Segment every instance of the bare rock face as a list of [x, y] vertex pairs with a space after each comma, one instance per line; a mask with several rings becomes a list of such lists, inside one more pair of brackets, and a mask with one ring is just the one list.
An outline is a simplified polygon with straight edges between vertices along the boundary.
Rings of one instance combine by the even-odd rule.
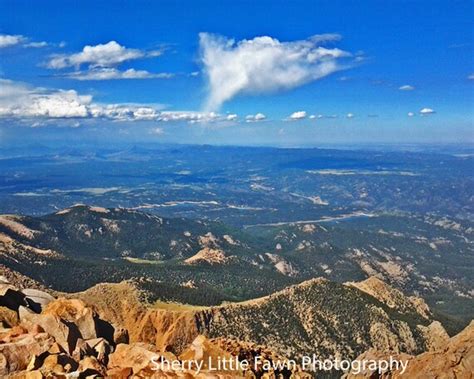
[[224, 251], [220, 249], [216, 249], [207, 247], [205, 247], [193, 256], [185, 260], [185, 263], [190, 264], [202, 263], [217, 264], [224, 264], [228, 262], [231, 258], [226, 256]]
[[[219, 347], [218, 345], [210, 341], [204, 336], [200, 335], [201, 336], [196, 337], [192, 343], [188, 347], [180, 356], [180, 359], [184, 361], [198, 361], [203, 363], [203, 369], [209, 369], [209, 365], [212, 365], [212, 367], [217, 367], [217, 359], [231, 359], [232, 355], [228, 352]], [[243, 372], [236, 370], [225, 373], [237, 376], [242, 376]]]
[[410, 313], [408, 312], [416, 313], [427, 319], [431, 318], [431, 313], [427, 304], [420, 298], [412, 296], [406, 296], [400, 291], [390, 286], [386, 283], [375, 276], [372, 276], [365, 280], [360, 282], [349, 282], [345, 284], [354, 287], [372, 296], [389, 307], [394, 309], [402, 313]]
[[407, 367], [404, 373], [399, 370], [388, 371], [380, 374], [376, 372], [368, 370], [359, 374], [349, 374], [344, 377], [347, 379], [364, 378], [377, 379], [395, 379], [402, 378], [419, 379], [432, 378], [455, 379], [471, 379], [474, 372], [474, 320], [470, 325], [457, 335], [448, 340], [443, 347], [439, 347], [435, 350], [426, 352], [416, 356], [412, 356], [405, 354], [392, 354], [382, 353], [375, 350], [369, 350], [358, 357], [357, 360], [369, 360], [373, 359], [378, 360], [382, 359], [389, 360], [391, 355], [393, 359], [408, 361]]
[[41, 315], [50, 315], [58, 317], [64, 321], [75, 324], [80, 334], [83, 339], [90, 339], [97, 338], [95, 315], [91, 308], [87, 307], [83, 301], [75, 299], [70, 299], [61, 298], [49, 303], [43, 311]]
[[425, 338], [426, 344], [426, 349], [430, 351], [435, 351], [443, 348], [448, 343], [450, 338], [446, 331], [443, 327], [439, 321], [433, 321], [430, 325], [426, 327], [421, 325], [417, 326], [422, 333]]
[[115, 352], [109, 356], [109, 370], [115, 372], [119, 370], [130, 369], [134, 375], [149, 373], [151, 376], [155, 370], [156, 372], [156, 367], [152, 362], [159, 357], [155, 352], [148, 350], [154, 348], [149, 345], [141, 343], [135, 343], [130, 345], [122, 344], [117, 345]]
[[17, 312], [14, 311], [6, 307], [2, 306], [0, 306], [0, 324], [4, 327], [12, 327], [18, 325], [19, 320]]
[[12, 372], [25, 370], [32, 358], [48, 351], [54, 343], [54, 338], [46, 333], [28, 333], [25, 329], [17, 327], [11, 330], [0, 338], [0, 376], [3, 377]]
[[28, 288], [26, 288], [20, 291], [24, 295], [29, 307], [35, 310], [35, 312], [40, 313], [44, 307], [46, 307], [50, 302], [54, 300], [53, 296], [44, 291]]
[[75, 326], [64, 322], [57, 316], [49, 314], [36, 314], [30, 311], [26, 311], [22, 308], [20, 314], [21, 324], [25, 326], [31, 331], [37, 324], [47, 333], [52, 336], [55, 340], [63, 349], [69, 353], [73, 352], [75, 348], [77, 339], [81, 336]]

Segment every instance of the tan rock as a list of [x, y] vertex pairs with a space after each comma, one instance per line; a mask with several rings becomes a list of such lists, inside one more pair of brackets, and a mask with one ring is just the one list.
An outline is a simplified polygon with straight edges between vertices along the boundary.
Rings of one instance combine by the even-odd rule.
[[129, 345], [123, 344], [117, 345], [115, 352], [110, 355], [108, 365], [109, 369], [123, 369], [130, 368], [134, 375], [144, 371], [151, 372], [156, 368], [151, 359], [156, 359], [160, 356], [158, 354], [147, 349], [147, 344], [134, 343]]
[[[178, 357], [184, 361], [203, 361], [203, 369], [208, 369], [210, 364], [214, 367], [218, 367], [218, 360], [227, 359], [231, 359], [232, 355], [218, 346], [218, 345], [214, 343], [209, 340], [204, 336], [200, 335], [201, 336], [196, 337], [189, 347]], [[237, 371], [225, 371], [224, 374], [243, 376], [243, 372], [235, 370]]]
[[17, 312], [6, 307], [2, 306], [0, 306], [0, 324], [4, 327], [12, 327], [16, 325], [18, 325], [19, 320]]
[[132, 369], [129, 367], [115, 367], [107, 370], [107, 377], [109, 378], [124, 379], [128, 379], [132, 374]]
[[58, 354], [65, 353], [65, 351], [56, 341], [48, 351], [49, 354]]
[[344, 284], [354, 287], [372, 296], [389, 307], [395, 309], [400, 312], [403, 313], [413, 312], [426, 319], [431, 318], [431, 312], [428, 306], [423, 299], [413, 296], [406, 296], [400, 291], [392, 287], [380, 279], [374, 276], [372, 276], [365, 280], [360, 282], [349, 282]]
[[433, 321], [430, 325], [426, 327], [418, 324], [418, 328], [422, 333], [426, 342], [426, 349], [430, 351], [434, 351], [443, 348], [449, 341], [449, 336], [439, 321]]
[[[78, 365], [71, 357], [66, 354], [62, 353], [60, 354], [55, 354], [49, 355], [45, 358], [42, 366], [41, 367], [42, 370], [57, 372], [70, 372], [77, 369]], [[57, 367], [60, 366], [61, 368]]]
[[80, 371], [82, 376], [95, 375], [93, 374], [104, 376], [106, 371], [106, 369], [96, 358], [92, 356], [88, 356], [79, 362], [79, 366], [78, 371]]
[[128, 344], [129, 342], [129, 336], [128, 331], [124, 328], [120, 327], [116, 327], [114, 330], [113, 340], [114, 344], [122, 344], [120, 343]]
[[41, 314], [56, 316], [68, 322], [74, 323], [77, 327], [83, 339], [91, 339], [97, 337], [96, 324], [94, 318], [94, 313], [92, 309], [86, 306], [86, 305], [83, 301], [76, 299], [70, 299], [60, 298], [47, 304], [47, 305]]
[[54, 337], [56, 341], [66, 352], [71, 353], [73, 352], [76, 344], [76, 342], [79, 337], [77, 330], [69, 324], [64, 323], [59, 317], [49, 314], [39, 314], [24, 312], [20, 312], [20, 317], [22, 325], [32, 328], [36, 325], [38, 325], [47, 333]]
[[389, 360], [391, 355], [393, 359], [408, 361], [407, 367], [403, 375], [401, 370], [392, 370], [380, 375], [368, 370], [360, 374], [349, 374], [345, 376], [346, 379], [365, 378], [396, 379], [401, 378], [420, 379], [431, 378], [454, 379], [471, 379], [474, 372], [474, 320], [470, 325], [460, 333], [449, 340], [444, 347], [415, 356], [410, 356], [406, 354], [390, 354], [378, 352], [374, 350], [369, 350], [357, 358], [358, 360], [371, 359], [382, 359]]
[[34, 356], [37, 356], [49, 350], [54, 342], [52, 337], [45, 333], [35, 334], [37, 335], [27, 334], [23, 334], [17, 337], [11, 342], [0, 344], [0, 356], [4, 357], [9, 364], [5, 367], [4, 365], [0, 365], [0, 377], [8, 374], [9, 372], [25, 370]]
[[83, 339], [79, 338], [76, 344], [76, 346], [72, 354], [72, 358], [77, 361], [80, 361], [87, 356], [93, 356], [95, 353], [94, 349], [89, 346]]
[[45, 378], [45, 377], [42, 372], [38, 370], [33, 370], [35, 371], [25, 371], [17, 372], [13, 373], [8, 376], [8, 379], [41, 379]]

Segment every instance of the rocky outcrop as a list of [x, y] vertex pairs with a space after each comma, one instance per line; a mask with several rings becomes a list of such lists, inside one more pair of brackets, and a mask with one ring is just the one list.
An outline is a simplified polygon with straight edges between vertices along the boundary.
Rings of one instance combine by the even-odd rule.
[[360, 282], [349, 282], [345, 284], [354, 287], [372, 296], [389, 307], [394, 309], [401, 313], [415, 313], [429, 320], [432, 316], [428, 306], [423, 299], [417, 297], [404, 295], [402, 292], [392, 287], [380, 279], [374, 276], [372, 276], [365, 280]]
[[217, 264], [224, 264], [229, 262], [233, 258], [226, 256], [224, 250], [205, 247], [199, 251], [194, 255], [184, 261], [186, 264], [190, 264], [207, 263], [212, 265]]
[[467, 328], [457, 335], [448, 340], [444, 346], [440, 346], [436, 349], [416, 356], [412, 356], [405, 354], [388, 354], [373, 350], [369, 350], [356, 359], [360, 361], [367, 360], [389, 360], [391, 355], [392, 359], [407, 361], [406, 369], [403, 373], [401, 369], [395, 370], [388, 370], [382, 373], [375, 370], [366, 370], [359, 374], [349, 374], [344, 377], [347, 379], [366, 378], [377, 379], [375, 378], [388, 379], [406, 378], [415, 379], [436, 378], [455, 379], [459, 378], [464, 379], [472, 378], [474, 371], [474, 320]]
[[[216, 370], [213, 365], [217, 366], [220, 360], [235, 360], [243, 356], [251, 356], [261, 350], [245, 348], [245, 344], [235, 341], [231, 344], [209, 339], [199, 333], [195, 316], [191, 312], [180, 315], [177, 311], [173, 317], [164, 317], [159, 311], [148, 309], [138, 301], [140, 295], [127, 282], [115, 286], [115, 291], [129, 289], [121, 300], [121, 307], [110, 307], [111, 298], [100, 297], [101, 301], [92, 306], [80, 299], [68, 298], [46, 299], [39, 314], [29, 302], [24, 302], [26, 295], [43, 296], [32, 291], [21, 291], [6, 282], [3, 293], [3, 302], [12, 308], [3, 307], [4, 329], [0, 329], [0, 376], [7, 378], [95, 378], [103, 377], [118, 378], [197, 378], [220, 377], [251, 378], [256, 376], [253, 367]], [[129, 343], [129, 330], [115, 326], [100, 317], [98, 311], [115, 321], [128, 326], [135, 342]], [[270, 378], [277, 372], [259, 368], [257, 372]], [[295, 368], [292, 378], [308, 378], [299, 368]], [[181, 350], [182, 354], [178, 356], [169, 351], [171, 347]], [[173, 365], [159, 364], [161, 358]], [[268, 357], [272, 357], [271, 351], [265, 350]]]

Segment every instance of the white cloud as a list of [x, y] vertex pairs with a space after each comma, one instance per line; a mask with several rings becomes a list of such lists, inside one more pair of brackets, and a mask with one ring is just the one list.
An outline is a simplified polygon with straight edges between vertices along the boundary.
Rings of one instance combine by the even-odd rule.
[[89, 107], [90, 117], [95, 118], [103, 118], [118, 121], [157, 121], [160, 116], [160, 111], [153, 107], [144, 105], [124, 104], [108, 104], [104, 105], [100, 104], [94, 104]]
[[415, 89], [415, 87], [411, 85], [410, 85], [406, 84], [408, 85], [403, 85], [399, 87], [399, 90], [406, 91], [411, 91]]
[[296, 111], [289, 116], [289, 120], [298, 120], [305, 119], [307, 115], [306, 111]]
[[217, 109], [225, 102], [239, 94], [246, 93], [267, 93], [296, 87], [323, 77], [348, 67], [340, 64], [338, 60], [352, 56], [348, 52], [335, 48], [328, 48], [321, 46], [326, 42], [338, 40], [339, 36], [334, 34], [314, 36], [308, 39], [290, 42], [281, 42], [277, 39], [266, 36], [259, 37], [249, 40], [236, 41], [220, 36], [207, 33], [200, 33], [201, 58], [209, 83], [209, 94], [206, 105], [207, 109]]
[[408, 117], [414, 117], [415, 115], [415, 113], [413, 112], [408, 112], [407, 116], [408, 114]]
[[156, 106], [151, 106], [136, 104], [102, 104], [94, 103], [91, 95], [82, 95], [73, 90], [49, 90], [42, 88], [35, 88], [22, 83], [15, 82], [4, 79], [0, 79], [0, 117], [20, 119], [34, 119], [38, 118], [42, 119], [93, 118], [102, 118], [117, 121], [144, 121], [159, 120], [161, 113]]
[[4, 48], [20, 44], [26, 41], [27, 40], [25, 36], [19, 35], [14, 35], [0, 34], [0, 48]]
[[[63, 119], [62, 125], [75, 126], [80, 125], [76, 119], [101, 119], [118, 122], [148, 121], [159, 122], [186, 122], [192, 124], [196, 123], [205, 125], [212, 124], [219, 126], [226, 126], [237, 121], [237, 114], [222, 115], [214, 112], [174, 111], [162, 110], [163, 104], [137, 104], [133, 103], [105, 104], [94, 102], [92, 95], [82, 95], [73, 90], [56, 90], [34, 87], [26, 84], [0, 78], [0, 118], [12, 119], [27, 122], [34, 127], [54, 124], [54, 120]], [[258, 113], [252, 116], [252, 121], [261, 121], [265, 119], [264, 114]]]
[[433, 109], [429, 108], [425, 108], [421, 109], [419, 113], [422, 115], [430, 115], [436, 113]]
[[245, 119], [246, 119], [246, 122], [258, 122], [263, 121], [267, 118], [266, 117], [263, 113], [258, 113], [254, 115], [247, 115]]
[[115, 41], [111, 41], [105, 44], [99, 44], [94, 46], [86, 45], [81, 52], [72, 54], [62, 54], [53, 56], [49, 61], [46, 66], [52, 69], [61, 69], [71, 67], [79, 68], [81, 65], [86, 64], [91, 68], [102, 67], [114, 67], [124, 62], [146, 57], [153, 57], [161, 55], [161, 51], [154, 51], [146, 52], [138, 49], [126, 48]]
[[24, 45], [25, 47], [40, 48], [49, 46], [49, 45], [46, 41], [42, 41], [40, 42], [31, 42], [27, 43]]
[[124, 71], [121, 71], [115, 68], [96, 68], [91, 70], [83, 71], [78, 71], [66, 74], [62, 76], [72, 79], [84, 81], [88, 80], [93, 81], [107, 80], [118, 79], [165, 79], [172, 78], [175, 74], [167, 73], [151, 73], [147, 71], [143, 70], [136, 70], [132, 68]]
[[162, 111], [158, 120], [164, 122], [174, 122], [176, 121], [187, 122], [191, 124], [204, 124], [202, 125], [220, 123], [221, 125], [225, 125], [229, 123], [229, 121], [235, 121], [235, 118], [229, 117], [234, 115], [223, 115], [213, 112], [206, 112], [184, 111]]
[[66, 91], [62, 90], [50, 91], [38, 88], [31, 88], [25, 85], [0, 78], [2, 89], [0, 96], [0, 117], [16, 117], [27, 118], [32, 117], [61, 118], [88, 117], [88, 107], [93, 99], [89, 96], [82, 96], [73, 90]]
[[40, 48], [49, 46], [49, 43], [44, 41], [39, 42], [31, 41], [26, 37], [22, 35], [16, 35], [0, 34], [0, 49], [3, 48], [19, 45], [22, 47], [31, 48]]
[[350, 119], [355, 117], [356, 116], [352, 113], [347, 113], [346, 118], [349, 118]]
[[474, 80], [474, 72], [472, 75], [471, 73], [468, 77], [469, 80]]
[[316, 115], [311, 115], [310, 114], [309, 119], [315, 119], [316, 117]]

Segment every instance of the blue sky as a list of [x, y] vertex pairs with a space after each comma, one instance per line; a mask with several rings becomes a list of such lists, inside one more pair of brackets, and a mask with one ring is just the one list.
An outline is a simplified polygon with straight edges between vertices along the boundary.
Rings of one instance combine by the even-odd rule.
[[325, 143], [444, 143], [473, 141], [474, 98], [473, 3], [469, 1], [164, 1], [157, 2], [126, 1], [10, 1], [0, 0], [0, 142], [4, 144], [39, 140], [116, 140], [191, 143], [315, 146]]

